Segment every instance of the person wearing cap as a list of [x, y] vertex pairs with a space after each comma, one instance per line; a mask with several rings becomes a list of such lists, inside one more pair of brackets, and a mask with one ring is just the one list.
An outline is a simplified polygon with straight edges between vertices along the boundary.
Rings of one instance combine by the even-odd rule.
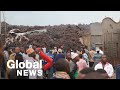
[[[47, 69], [51, 68], [52, 64], [52, 58], [51, 58], [44, 53], [43, 52], [41, 49], [42, 48], [37, 48], [37, 49], [39, 52], [40, 57], [44, 60], [47, 61], [47, 64], [44, 65], [43, 68], [44, 71], [49, 70]], [[36, 58], [35, 60], [36, 55], [34, 49], [33, 48], [29, 48], [26, 52], [28, 54], [29, 58], [27, 60], [33, 63], [33, 62], [37, 62]], [[37, 76], [29, 76], [30, 79], [37, 79]], [[32, 67], [31, 69], [33, 69]], [[26, 61], [26, 60], [25, 59], [25, 61]]]
[[[29, 57], [23, 61], [26, 62], [26, 60], [27, 60], [32, 63], [37, 62], [36, 58], [35, 60], [36, 55], [34, 49], [32, 48], [30, 48], [26, 50], [26, 52]], [[29, 74], [29, 79], [38, 79], [37, 73], [35, 76], [30, 76]], [[33, 68], [27, 68], [25, 69], [32, 70], [36, 70]]]
[[96, 50], [97, 53], [94, 54], [93, 59], [94, 62], [93, 67], [94, 68], [96, 64], [98, 64], [102, 58], [102, 54], [98, 52], [101, 50], [98, 48]]
[[71, 52], [71, 58], [74, 63], [77, 63], [75, 62], [79, 61], [79, 55], [77, 53]]
[[78, 58], [78, 61], [76, 62], [77, 66], [77, 70], [75, 75], [76, 79], [78, 76], [78, 72], [79, 72], [83, 69], [89, 67], [86, 62], [83, 58], [83, 55], [81, 53]]
[[79, 62], [79, 58], [80, 59], [78, 54], [73, 52], [71, 52], [71, 60], [72, 62], [70, 64], [70, 75], [71, 79], [75, 79], [75, 76], [78, 76], [76, 74], [78, 69], [77, 64], [76, 64], [78, 60]]

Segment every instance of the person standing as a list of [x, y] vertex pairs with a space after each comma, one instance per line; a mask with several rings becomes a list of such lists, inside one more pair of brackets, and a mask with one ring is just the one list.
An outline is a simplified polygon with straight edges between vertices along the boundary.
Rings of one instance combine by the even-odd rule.
[[80, 53], [80, 58], [78, 62], [77, 61], [78, 71], [79, 72], [83, 69], [88, 67], [88, 66], [86, 62], [83, 58], [81, 54]]
[[[28, 59], [28, 62], [35, 63], [33, 62], [38, 62], [35, 58], [36, 55], [34, 50], [31, 48], [30, 48], [26, 51], [29, 57], [25, 60], [24, 59], [25, 64]], [[38, 79], [37, 73], [34, 75], [36, 76], [30, 75], [30, 72], [29, 74], [29, 79]], [[38, 69], [34, 69], [33, 67], [31, 68], [25, 68], [28, 70], [40, 70]]]
[[12, 48], [11, 50], [10, 48], [11, 53], [9, 57], [9, 60], [15, 60], [15, 54], [16, 56], [15, 49], [16, 48]]
[[95, 66], [96, 65], [101, 61], [102, 55], [103, 54], [99, 53], [99, 49], [95, 50], [98, 52], [96, 53], [95, 53], [93, 58], [94, 62], [93, 69]]
[[48, 50], [50, 51], [46, 54], [53, 59], [53, 63], [54, 61], [54, 55], [52, 54], [52, 50]]
[[52, 54], [57, 54], [58, 53], [57, 48], [58, 47], [54, 47], [53, 51], [52, 49]]
[[41, 49], [42, 48], [37, 48], [39, 52], [39, 54], [42, 60], [47, 62], [47, 63], [43, 65], [43, 70], [44, 72], [48, 70], [53, 66], [53, 62], [52, 58], [45, 54]]
[[62, 58], [65, 59], [65, 55], [62, 53], [62, 49], [58, 49], [58, 53], [60, 53], [55, 56], [55, 61], [54, 59], [55, 63], [58, 59]]
[[70, 68], [70, 72], [72, 72], [74, 65], [74, 64], [71, 58], [71, 53], [69, 51], [66, 55], [66, 60], [69, 64]]
[[[55, 69], [53, 65], [48, 71], [48, 78], [51, 78], [52, 77], [54, 72], [55, 72]], [[52, 58], [54, 64], [54, 55], [52, 54], [52, 50], [48, 50], [50, 51], [47, 53], [48, 56]]]
[[[43, 71], [45, 71], [51, 68], [53, 64], [53, 62], [52, 62], [52, 58], [51, 58], [44, 53], [43, 53], [43, 51], [41, 50], [41, 48], [37, 48], [37, 50], [39, 51], [39, 54], [40, 56], [43, 60], [47, 61], [47, 64], [46, 64], [43, 66]], [[29, 57], [27, 60], [33, 63], [35, 62], [38, 62], [35, 57], [36, 55], [35, 55], [35, 51], [32, 48], [30, 48], [26, 51]], [[29, 75], [29, 79], [37, 79], [37, 77], [39, 78], [37, 75], [36, 76], [31, 76]], [[30, 68], [30, 70], [34, 70], [34, 68]], [[25, 60], [25, 62], [27, 61]], [[39, 70], [38, 68], [37, 70]], [[41, 77], [40, 77], [41, 78]]]
[[9, 58], [8, 47], [5, 47], [4, 50], [4, 57], [7, 62]]
[[[9, 72], [8, 77], [8, 79], [29, 79], [29, 75], [27, 76], [17, 76], [17, 70], [28, 70], [25, 68], [21, 69], [19, 68], [17, 69], [13, 69]], [[15, 57], [15, 60], [18, 60], [18, 64], [21, 62], [25, 61], [24, 60], [22, 55], [17, 53]], [[23, 72], [22, 71], [22, 73], [23, 73]]]
[[15, 56], [17, 53], [22, 55], [21, 51], [20, 53], [20, 48], [18, 47], [16, 47], [12, 49], [12, 54], [10, 55], [9, 60], [15, 60]]
[[36, 57], [35, 58], [39, 61], [41, 59], [39, 53], [38, 49], [37, 48], [35, 49]]
[[[15, 55], [16, 57], [15, 48], [11, 48], [13, 49], [10, 49], [11, 55], [10, 53], [9, 60], [14, 60], [15, 62]], [[6, 73], [7, 79], [9, 74], [11, 70], [11, 68], [10, 70], [7, 66], [6, 69]]]
[[21, 47], [16, 47], [15, 49], [15, 53], [20, 53], [21, 54], [21, 52], [19, 51], [21, 51], [20, 48]]
[[20, 48], [20, 53], [23, 57], [24, 60], [28, 58], [28, 56], [25, 52], [25, 48], [23, 47]]
[[101, 61], [95, 66], [94, 70], [103, 69], [106, 71], [110, 79], [112, 76], [113, 76], [114, 72], [113, 66], [108, 62], [106, 55], [103, 55]]
[[[4, 54], [3, 52], [4, 56], [4, 62], [5, 66], [7, 66], [7, 62], [9, 59], [8, 47], [5, 47], [4, 50]], [[7, 77], [6, 76], [6, 71], [6, 67], [4, 67], [5, 69], [2, 70], [2, 74], [1, 72], [3, 78]]]
[[46, 52], [46, 48], [45, 45], [42, 49], [45, 54]]
[[55, 66], [56, 71], [51, 79], [70, 79], [69, 73], [70, 71], [69, 63], [67, 61], [59, 59], [59, 60], [56, 61]]
[[88, 56], [85, 52], [85, 50], [82, 51], [83, 59], [86, 61], [87, 65], [89, 65], [89, 60]]
[[3, 48], [1, 42], [0, 43], [0, 80], [2, 78], [6, 78], [5, 71], [6, 73], [6, 63], [4, 57]]
[[78, 68], [76, 63], [80, 60], [78, 59], [80, 59], [78, 54], [77, 53], [71, 52], [71, 60], [72, 62], [70, 64], [70, 75], [71, 79], [75, 79], [78, 75]]
[[90, 59], [90, 54], [88, 50], [88, 47], [86, 45], [84, 49], [85, 51], [85, 53], [87, 54], [89, 61]]
[[89, 66], [92, 67], [94, 63], [94, 58], [93, 60], [94, 55], [96, 52], [95, 53], [95, 48], [93, 46], [89, 52], [90, 56], [90, 59]]

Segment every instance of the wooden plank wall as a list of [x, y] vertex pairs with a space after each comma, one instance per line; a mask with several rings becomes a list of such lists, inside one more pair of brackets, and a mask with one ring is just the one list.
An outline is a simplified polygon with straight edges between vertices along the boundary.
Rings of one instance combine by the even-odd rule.
[[118, 33], [113, 34], [115, 33], [110, 33], [106, 32], [108, 33], [104, 33], [104, 51], [108, 58], [108, 59], [110, 62], [111, 63], [115, 66], [120, 63], [120, 44], [119, 40], [120, 40], [119, 38], [120, 34]]

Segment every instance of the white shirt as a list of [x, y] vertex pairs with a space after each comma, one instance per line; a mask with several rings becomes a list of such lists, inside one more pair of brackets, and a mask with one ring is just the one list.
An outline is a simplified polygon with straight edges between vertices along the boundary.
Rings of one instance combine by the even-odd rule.
[[46, 53], [46, 48], [44, 48], [46, 47], [42, 48], [44, 53]]
[[[37, 62], [34, 58], [30, 57], [27, 58], [28, 61], [33, 63], [36, 62]], [[33, 74], [31, 77], [29, 74], [29, 79], [37, 79], [37, 73], [34, 77]], [[30, 70], [40, 70], [40, 69], [28, 68], [25, 69]], [[26, 60], [23, 61], [26, 62]]]
[[26, 54], [24, 53], [23, 53], [22, 52], [23, 59], [26, 60], [28, 60], [26, 59], [30, 57]]
[[98, 52], [101, 53], [103, 56], [104, 52], [101, 50]]
[[[113, 66], [109, 63], [107, 63], [104, 67], [104, 69], [107, 73], [109, 77], [112, 77], [114, 73], [114, 71]], [[94, 70], [101, 69], [103, 69], [102, 63], [101, 62], [99, 63], [95, 66]]]
[[4, 52], [7, 60], [9, 59], [9, 56], [8, 51], [5, 50]]

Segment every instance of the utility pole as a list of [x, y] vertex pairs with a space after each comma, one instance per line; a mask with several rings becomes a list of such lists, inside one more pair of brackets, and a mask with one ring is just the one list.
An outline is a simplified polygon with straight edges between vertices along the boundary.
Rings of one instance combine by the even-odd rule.
[[1, 35], [1, 10], [0, 12], [0, 37]]
[[2, 14], [3, 12], [3, 19], [5, 24], [4, 26], [5, 34], [4, 32], [5, 36], [5, 40], [6, 38], [6, 34], [7, 26], [5, 18], [5, 12], [3, 10]]
[[[0, 50], [1, 48], [0, 53], [2, 49], [2, 45], [1, 34], [1, 10], [0, 13]], [[0, 73], [0, 80], [1, 78], [1, 71]]]
[[1, 10], [0, 13], [0, 42], [2, 46], [2, 39], [1, 41], [2, 37], [1, 28]]

